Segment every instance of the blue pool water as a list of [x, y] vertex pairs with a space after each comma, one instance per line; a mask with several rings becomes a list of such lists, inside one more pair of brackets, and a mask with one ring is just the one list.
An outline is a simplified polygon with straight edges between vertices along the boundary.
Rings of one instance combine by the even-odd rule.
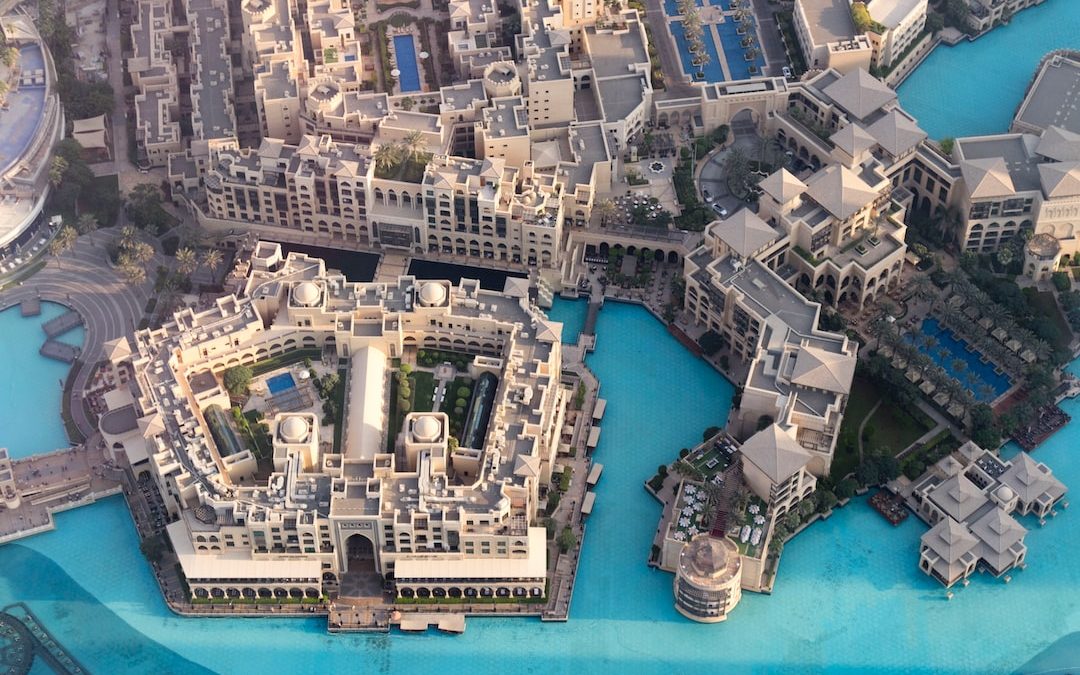
[[897, 90], [901, 104], [934, 139], [1006, 132], [1040, 59], [1051, 50], [1065, 48], [1080, 49], [1080, 3], [1075, 0], [1047, 0], [1044, 4], [1018, 12], [1009, 25], [997, 28], [974, 42], [964, 42], [954, 47], [939, 46]]
[[562, 340], [563, 344], [576, 344], [579, 336], [584, 326], [588, 311], [588, 299], [569, 300], [557, 297], [552, 308], [547, 312], [549, 319], [563, 323]]
[[[725, 81], [723, 71], [711, 30], [704, 30], [703, 35], [703, 41], [710, 59], [709, 63], [702, 70], [693, 65], [689, 44], [686, 38], [682, 22], [674, 21], [668, 25], [675, 40], [684, 72], [689, 75], [695, 81], [702, 81], [711, 83]], [[703, 80], [698, 80], [697, 75], [698, 71], [703, 71], [705, 76]]]
[[267, 379], [266, 383], [271, 395], [276, 395], [284, 391], [295, 388], [295, 381], [290, 373], [283, 373]]
[[[677, 0], [665, 0], [664, 5], [665, 11], [668, 16], [680, 16]], [[703, 0], [695, 0], [695, 3], [699, 8], [704, 6]], [[712, 2], [709, 4], [717, 4], [716, 2]]]
[[[738, 34], [738, 23], [732, 18], [722, 24], [717, 24], [716, 28], [720, 38], [729, 70], [734, 81], [760, 75], [765, 64], [764, 57], [759, 47], [757, 56], [752, 63], [745, 60], [745, 50], [741, 45], [741, 41], [744, 36]], [[756, 75], [750, 73], [750, 64], [757, 66], [757, 71]], [[756, 21], [751, 17], [754, 34], [757, 30]]]
[[[66, 379], [69, 369], [67, 364], [40, 356], [38, 351], [47, 338], [40, 325], [66, 311], [60, 304], [41, 303], [41, 316], [23, 318], [17, 305], [0, 313], [0, 447], [7, 447], [13, 459], [69, 446], [69, 441], [60, 420], [62, 381]], [[76, 346], [82, 345], [85, 329], [78, 327], [58, 337], [59, 340]]]
[[[728, 623], [702, 626], [683, 619], [672, 607], [671, 576], [644, 565], [660, 508], [642, 489], [642, 482], [681, 447], [695, 443], [704, 427], [724, 421], [733, 388], [701, 361], [690, 356], [648, 312], [634, 306], [608, 303], [599, 316], [597, 351], [588, 358], [609, 404], [596, 457], [606, 465], [589, 527], [569, 624], [546, 624], [533, 620], [470, 619], [465, 635], [328, 636], [324, 621], [181, 619], [170, 614], [158, 596], [121, 498], [59, 515], [59, 530], [0, 548], [0, 605], [23, 600], [93, 672], [175, 673], [338, 672], [361, 672], [427, 673], [435, 662], [443, 673], [596, 673], [618, 669], [627, 674], [716, 670], [807, 672], [827, 667], [836, 672], [1010, 672], [1066, 635], [1080, 629], [1080, 566], [1073, 564], [1080, 541], [1080, 517], [1070, 508], [1043, 528], [1028, 520], [1029, 569], [1015, 574], [1011, 585], [979, 576], [948, 603], [940, 586], [916, 570], [918, 538], [926, 528], [914, 518], [893, 529], [860, 499], [804, 532], [786, 547], [773, 596], [746, 594]], [[1074, 425], [1047, 442], [1036, 452], [1069, 486], [1080, 486], [1080, 464], [1071, 461], [1080, 435]], [[1080, 399], [1063, 403], [1067, 412], [1080, 419]]]
[[[907, 335], [908, 339], [914, 339], [919, 351], [927, 355], [953, 377], [972, 392], [976, 400], [982, 402], [990, 402], [1008, 390], [1012, 383], [1006, 375], [997, 373], [993, 364], [982, 362], [979, 352], [968, 351], [968, 343], [940, 325], [936, 318], [930, 317], [922, 321], [922, 334], [935, 336], [939, 343], [929, 350], [919, 339], [919, 335]], [[954, 371], [953, 362], [958, 359], [963, 360], [966, 365], [960, 372]], [[987, 395], [983, 390], [984, 386], [989, 386], [993, 391], [993, 395]], [[944, 348], [949, 353], [943, 357], [941, 353]]]
[[412, 35], [397, 35], [393, 37], [397, 66], [400, 72], [398, 79], [401, 93], [406, 93], [420, 91], [421, 87], [415, 47], [415, 41]]
[[[35, 137], [42, 119], [47, 90], [43, 84], [20, 85], [17, 90], [9, 93], [6, 98], [7, 109], [0, 113], [0, 172], [6, 171], [21, 157]], [[40, 47], [34, 43], [20, 48], [20, 68], [25, 72], [44, 69], [44, 57]]]

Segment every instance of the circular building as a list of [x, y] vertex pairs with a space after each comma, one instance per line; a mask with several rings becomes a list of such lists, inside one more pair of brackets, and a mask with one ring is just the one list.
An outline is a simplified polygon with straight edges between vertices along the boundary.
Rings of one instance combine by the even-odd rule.
[[489, 97], [496, 98], [520, 95], [522, 88], [522, 84], [516, 67], [511, 61], [496, 61], [486, 67], [483, 74], [483, 86]]
[[686, 617], [695, 621], [710, 623], [724, 621], [741, 599], [741, 557], [736, 546], [730, 539], [713, 537], [706, 533], [695, 536], [685, 544], [680, 555], [674, 583], [675, 603], [676, 609]]
[[1061, 252], [1060, 242], [1053, 236], [1044, 232], [1033, 236], [1027, 243], [1025, 249], [1025, 268], [1029, 276], [1036, 281], [1047, 280], [1057, 268]]

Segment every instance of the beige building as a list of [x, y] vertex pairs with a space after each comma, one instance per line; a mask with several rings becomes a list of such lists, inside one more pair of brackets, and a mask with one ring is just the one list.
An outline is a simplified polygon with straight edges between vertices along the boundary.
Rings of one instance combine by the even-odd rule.
[[870, 40], [866, 35], [857, 33], [851, 14], [849, 0], [796, 0], [794, 4], [794, 23], [800, 46], [809, 69], [834, 69], [842, 73], [846, 73], [870, 67], [874, 50]]
[[[250, 258], [250, 270], [240, 294], [221, 297], [209, 310], [183, 310], [161, 329], [137, 332], [113, 358], [131, 362], [136, 374], [131, 401], [124, 406], [129, 431], [115, 418], [109, 431], [137, 472], [151, 475], [171, 513], [179, 517], [167, 530], [195, 598], [317, 597], [339, 588], [346, 575], [378, 574], [393, 581], [400, 597], [537, 597], [545, 594], [546, 538], [537, 520], [537, 504], [549, 481], [567, 397], [560, 386], [560, 324], [549, 322], [517, 285], [504, 294], [480, 290], [478, 283], [419, 282], [407, 276], [392, 284], [354, 284], [327, 272], [321, 260], [295, 254], [283, 259], [278, 245], [259, 243]], [[268, 479], [256, 480], [246, 466], [249, 450], [238, 451], [212, 418], [221, 399], [221, 375], [225, 369], [312, 347], [340, 367], [347, 393], [340, 448], [317, 415], [290, 411], [272, 418], [273, 469]], [[405, 417], [401, 429], [387, 428], [386, 400], [393, 360], [419, 348], [455, 350], [470, 355], [467, 373], [476, 383], [476, 409], [489, 411], [463, 427], [461, 438], [452, 443], [445, 413], [415, 412]], [[273, 407], [276, 394], [253, 387]]]
[[704, 533], [694, 537], [683, 546], [674, 582], [675, 606], [680, 613], [692, 620], [705, 623], [714, 623], [726, 620], [741, 598], [741, 580], [742, 562], [736, 545], [725, 537], [717, 537]]
[[928, 5], [928, 0], [871, 0], [866, 7], [877, 26], [865, 33], [873, 46], [872, 63], [876, 68], [885, 69], [891, 67], [922, 34], [925, 27]]

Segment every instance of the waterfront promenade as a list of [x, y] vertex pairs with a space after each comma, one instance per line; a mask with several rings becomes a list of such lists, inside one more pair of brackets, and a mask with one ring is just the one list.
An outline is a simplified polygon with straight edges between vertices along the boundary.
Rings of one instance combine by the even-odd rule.
[[0, 508], [0, 545], [55, 528], [53, 514], [83, 505], [120, 492], [122, 474], [107, 463], [101, 445], [95, 436], [89, 444], [12, 461], [12, 468], [21, 501], [19, 507], [14, 509]]

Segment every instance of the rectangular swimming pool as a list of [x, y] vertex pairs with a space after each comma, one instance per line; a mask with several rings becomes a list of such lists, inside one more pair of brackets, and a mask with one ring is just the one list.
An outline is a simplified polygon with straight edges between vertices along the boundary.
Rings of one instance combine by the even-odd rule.
[[[927, 355], [953, 378], [974, 394], [975, 401], [988, 403], [1005, 393], [1013, 384], [1005, 374], [997, 372], [993, 363], [983, 361], [978, 351], [969, 351], [968, 343], [955, 335], [948, 329], [942, 326], [936, 318], [928, 317], [923, 321], [921, 331], [923, 336], [931, 336], [937, 341], [932, 347], [928, 346], [921, 335], [909, 335], [908, 339], [913, 341], [919, 351]], [[958, 359], [964, 364], [959, 371], [953, 365]]]
[[[728, 68], [734, 80], [746, 79], [753, 76], [761, 74], [764, 67], [764, 57], [759, 47], [753, 61], [745, 61], [746, 50], [741, 46], [741, 41], [745, 36], [738, 34], [738, 23], [730, 16], [725, 23], [716, 26], [721, 42]], [[749, 33], [754, 39], [755, 44], [758, 44], [756, 36], [757, 25], [751, 16]], [[756, 73], [752, 74], [749, 69], [752, 64], [757, 68]]]
[[[693, 65], [693, 58], [682, 22], [674, 21], [668, 25], [674, 38], [678, 49], [684, 72], [689, 75], [693, 81], [711, 83], [725, 81], [722, 67], [710, 26], [704, 26], [703, 41], [706, 51], [710, 58], [709, 62], [703, 69]], [[699, 78], [695, 75], [700, 71], [704, 73], [704, 78]]]
[[267, 379], [266, 383], [271, 395], [276, 395], [284, 391], [295, 388], [295, 381], [290, 373], [283, 373]]
[[401, 92], [404, 93], [420, 91], [421, 87], [414, 39], [412, 35], [397, 35], [393, 37], [397, 66], [399, 71], [398, 80]]

